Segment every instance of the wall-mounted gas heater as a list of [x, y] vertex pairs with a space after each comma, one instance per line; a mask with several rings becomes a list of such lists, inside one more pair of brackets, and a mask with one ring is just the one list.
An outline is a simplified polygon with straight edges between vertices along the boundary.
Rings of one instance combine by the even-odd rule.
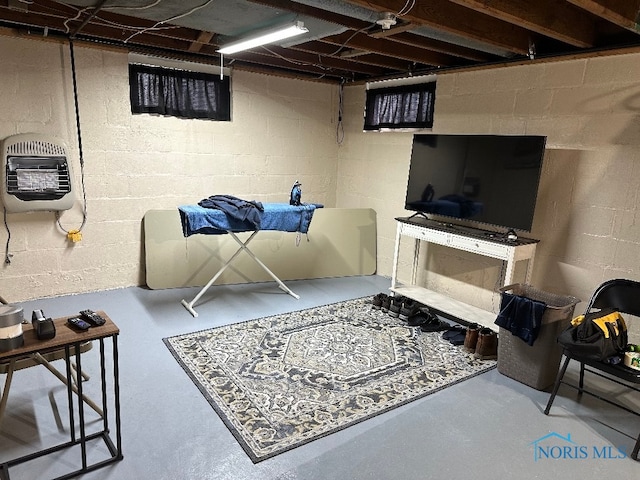
[[14, 213], [41, 210], [53, 211], [68, 210], [73, 206], [75, 199], [73, 190], [71, 169], [67, 157], [65, 146], [63, 142], [53, 137], [37, 134], [19, 134], [5, 138], [2, 143], [2, 200], [7, 212]]

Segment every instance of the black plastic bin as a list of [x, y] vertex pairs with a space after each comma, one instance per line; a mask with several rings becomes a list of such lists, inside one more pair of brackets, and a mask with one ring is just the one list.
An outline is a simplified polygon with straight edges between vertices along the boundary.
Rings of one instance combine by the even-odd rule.
[[500, 288], [500, 293], [509, 293], [545, 303], [547, 306], [542, 318], [542, 325], [538, 335], [532, 346], [502, 327], [499, 328], [498, 354], [497, 368], [500, 373], [538, 390], [546, 390], [554, 383], [559, 367], [562, 355], [562, 348], [557, 342], [557, 336], [570, 322], [573, 317], [575, 307], [580, 300], [572, 296], [564, 296], [542, 291], [526, 284], [514, 284]]

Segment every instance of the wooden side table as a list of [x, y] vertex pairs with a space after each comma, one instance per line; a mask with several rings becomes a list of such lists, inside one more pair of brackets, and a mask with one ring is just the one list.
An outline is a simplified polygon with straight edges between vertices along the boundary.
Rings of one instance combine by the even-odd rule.
[[[68, 317], [55, 319], [56, 335], [53, 339], [42, 341], [38, 339], [31, 325], [24, 325], [23, 333], [24, 343], [22, 347], [0, 354], [0, 362], [10, 362], [9, 374], [12, 374], [11, 363], [36, 354], [43, 355], [59, 350], [63, 350], [66, 367], [66, 378], [69, 413], [69, 440], [65, 442], [0, 464], [0, 479], [9, 480], [9, 469], [14, 466], [79, 445], [81, 467], [59, 477], [54, 480], [69, 479], [123, 459], [121, 440], [118, 351], [117, 340], [120, 330], [102, 310], [98, 312], [106, 320], [106, 324], [83, 331], [76, 331], [66, 323]], [[75, 360], [77, 371], [81, 373], [81, 345], [89, 341], [99, 342], [101, 386], [101, 409], [103, 413], [99, 431], [87, 432], [85, 421], [82, 380], [77, 382], [77, 397], [74, 393], [71, 361]], [[87, 446], [102, 439], [110, 455], [105, 458], [89, 464], [87, 456]], [[105, 344], [109, 339], [112, 344], [112, 382], [107, 381], [107, 368]], [[113, 417], [116, 427], [112, 433], [109, 421], [111, 408], [113, 408]], [[108, 383], [112, 383], [113, 391], [109, 393]], [[110, 438], [113, 432], [115, 439]]]

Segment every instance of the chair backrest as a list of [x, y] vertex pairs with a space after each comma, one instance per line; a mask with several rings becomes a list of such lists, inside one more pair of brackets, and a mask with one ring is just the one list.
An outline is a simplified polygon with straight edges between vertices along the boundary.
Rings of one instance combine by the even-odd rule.
[[594, 308], [600, 309], [603, 308], [614, 308], [621, 312], [636, 316], [640, 316], [640, 282], [624, 279], [614, 279], [602, 283], [595, 291], [586, 310], [588, 312]]

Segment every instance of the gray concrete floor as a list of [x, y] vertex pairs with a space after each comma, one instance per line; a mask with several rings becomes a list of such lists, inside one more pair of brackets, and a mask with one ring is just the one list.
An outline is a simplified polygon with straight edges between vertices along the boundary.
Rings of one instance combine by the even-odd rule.
[[[640, 463], [628, 458], [602, 458], [602, 452], [618, 457], [618, 450], [630, 452], [640, 428], [639, 419], [586, 396], [578, 404], [575, 391], [562, 387], [549, 417], [542, 413], [549, 394], [532, 389], [493, 370], [369, 420], [254, 465], [161, 341], [165, 337], [387, 291], [389, 278], [374, 276], [286, 282], [301, 298], [297, 300], [278, 289], [274, 283], [212, 287], [196, 308], [200, 315], [195, 319], [180, 305], [181, 298], [192, 299], [199, 289], [174, 289], [154, 291], [143, 288], [132, 288], [39, 300], [22, 304], [28, 317], [33, 309], [41, 309], [50, 317], [65, 316], [86, 308], [105, 311], [122, 330], [119, 339], [124, 460], [81, 477], [85, 479], [232, 479], [236, 480], [277, 479], [474, 479], [598, 478], [636, 478], [640, 472]], [[41, 366], [16, 372], [5, 416], [0, 427], [0, 462], [65, 440], [64, 421], [66, 404], [65, 387]], [[73, 464], [69, 454], [57, 454], [44, 461], [32, 462], [10, 470], [11, 480], [52, 478]], [[83, 367], [95, 377], [84, 385], [89, 392], [98, 387], [97, 348], [83, 355]], [[540, 442], [554, 458], [534, 458], [534, 442], [553, 432], [564, 437], [571, 435], [572, 445], [556, 436]], [[616, 389], [611, 393], [638, 409], [639, 399]], [[89, 423], [98, 419], [90, 412]]]

